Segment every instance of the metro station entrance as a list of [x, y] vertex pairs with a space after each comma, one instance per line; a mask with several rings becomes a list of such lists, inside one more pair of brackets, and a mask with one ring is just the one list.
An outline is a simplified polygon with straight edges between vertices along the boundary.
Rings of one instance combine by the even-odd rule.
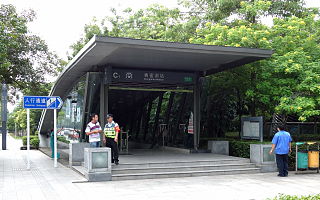
[[[89, 115], [94, 112], [99, 114], [101, 127], [106, 123], [105, 115], [112, 113], [116, 122], [122, 127], [123, 131], [129, 133], [129, 142], [146, 145], [142, 150], [136, 149], [129, 155], [120, 156], [121, 164], [112, 168], [112, 180], [121, 180], [164, 177], [176, 177], [236, 173], [255, 172], [259, 170], [246, 159], [237, 159], [228, 156], [199, 153], [200, 121], [200, 103], [201, 79], [207, 76], [256, 61], [270, 57], [273, 52], [269, 50], [180, 43], [94, 36], [69, 63], [58, 78], [51, 91], [49, 96], [60, 96], [66, 103], [58, 114], [58, 120], [63, 128], [69, 128], [71, 123], [76, 136], [80, 136], [79, 141], [76, 146], [80, 148], [87, 139], [84, 133], [84, 127], [89, 121]], [[52, 114], [49, 110], [42, 113], [41, 120], [39, 125], [40, 145], [46, 146], [47, 135], [52, 126]], [[165, 151], [153, 150], [158, 146], [170, 146], [171, 151]], [[192, 125], [192, 135], [186, 133], [186, 125]], [[190, 148], [198, 154], [189, 154], [190, 151], [181, 148]]]
[[[152, 148], [159, 146], [167, 146], [190, 149], [198, 146], [198, 138], [194, 137], [193, 126], [192, 132], [188, 131], [189, 120], [199, 113], [199, 105], [200, 95], [198, 91], [194, 93], [194, 89], [198, 86], [199, 78], [196, 73], [183, 71], [146, 70], [111, 67], [104, 68], [104, 72], [96, 72], [88, 73], [87, 76], [85, 107], [84, 121], [89, 121], [90, 113], [97, 113], [101, 116], [105, 116], [108, 112], [114, 115], [114, 120], [120, 125], [122, 132], [129, 135], [128, 138], [130, 142], [143, 145]], [[104, 125], [105, 119], [100, 118], [100, 123]], [[81, 135], [82, 140], [86, 140], [86, 135]]]
[[[81, 142], [85, 142], [84, 126], [88, 123], [90, 113], [98, 113], [100, 117], [100, 122], [103, 127], [106, 119], [102, 117], [109, 113], [114, 114], [114, 119], [122, 126], [124, 131], [130, 133], [130, 140], [151, 145], [150, 148], [158, 145], [184, 147], [181, 137], [189, 118], [193, 120], [193, 136], [191, 148], [198, 152], [200, 132], [200, 79], [216, 73], [270, 57], [273, 51], [264, 49], [242, 48], [156, 41], [94, 36], [68, 64], [57, 79], [49, 95], [54, 96], [60, 96], [66, 103], [58, 114], [58, 121], [64, 129]], [[46, 146], [48, 142], [47, 136], [53, 126], [52, 121], [52, 112], [49, 110], [42, 113], [38, 129], [40, 138], [40, 146]]]

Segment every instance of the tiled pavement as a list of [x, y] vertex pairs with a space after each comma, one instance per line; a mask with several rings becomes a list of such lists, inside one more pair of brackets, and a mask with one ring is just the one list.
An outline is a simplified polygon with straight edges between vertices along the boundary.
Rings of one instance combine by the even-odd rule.
[[265, 199], [269, 197], [273, 197], [280, 193], [305, 195], [320, 193], [320, 174], [298, 175], [291, 174], [286, 178], [275, 177], [275, 173], [240, 175], [233, 175], [200, 177], [142, 180], [90, 183], [85, 183], [83, 177], [72, 170], [58, 163], [58, 168], [53, 168], [53, 161], [48, 157], [39, 151], [33, 150], [30, 153], [31, 161], [31, 170], [26, 170], [26, 151], [20, 151], [21, 142], [8, 136], [8, 150], [4, 151], [0, 150], [0, 199], [6, 200], [15, 199], [23, 200], [36, 199], [42, 200], [47, 199], [55, 199], [60, 200], [69, 199], [73, 200], [92, 199], [123, 199], [127, 200], [132, 199], [138, 200], [151, 199], [159, 199], [163, 200], [172, 199], [178, 200], [181, 199], [185, 200], [206, 199]]

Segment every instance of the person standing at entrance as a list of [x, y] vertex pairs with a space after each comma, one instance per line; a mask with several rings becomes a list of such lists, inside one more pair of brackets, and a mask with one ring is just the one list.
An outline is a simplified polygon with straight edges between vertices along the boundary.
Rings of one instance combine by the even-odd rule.
[[291, 143], [292, 139], [290, 135], [290, 133], [286, 132], [284, 126], [280, 125], [277, 129], [278, 131], [274, 136], [272, 140], [272, 147], [269, 153], [272, 154], [274, 151], [276, 155], [276, 161], [279, 172], [278, 176], [283, 177], [287, 177], [288, 175], [288, 155], [290, 151], [291, 153]]
[[90, 116], [91, 120], [88, 124], [85, 130], [86, 134], [87, 135], [89, 136], [89, 140], [90, 146], [91, 147], [95, 148], [100, 147], [100, 134], [102, 131], [102, 129], [98, 121], [98, 115], [94, 113]]
[[118, 160], [119, 155], [118, 150], [118, 134], [120, 131], [119, 125], [113, 121], [113, 116], [110, 114], [108, 114], [107, 117], [107, 122], [104, 128], [104, 142], [105, 142], [107, 147], [111, 148], [112, 163], [115, 163], [117, 166], [119, 163], [119, 158]]

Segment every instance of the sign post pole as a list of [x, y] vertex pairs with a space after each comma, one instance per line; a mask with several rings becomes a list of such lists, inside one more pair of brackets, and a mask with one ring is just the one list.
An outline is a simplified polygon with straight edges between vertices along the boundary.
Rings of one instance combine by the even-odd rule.
[[24, 96], [23, 101], [23, 108], [27, 109], [27, 169], [30, 169], [30, 160], [29, 156], [30, 144], [30, 109], [53, 109], [54, 115], [54, 163], [54, 167], [57, 167], [57, 109], [61, 109], [63, 102], [61, 98], [57, 96]]
[[54, 109], [54, 166], [56, 169], [57, 165], [57, 122], [56, 124], [57, 116], [57, 109]]
[[30, 167], [30, 109], [27, 109], [27, 168], [29, 171]]
[[3, 83], [2, 86], [2, 107], [1, 105], [2, 126], [0, 131], [2, 132], [2, 150], [6, 150], [7, 149], [6, 145], [7, 137], [6, 138], [7, 132], [7, 100], [7, 88], [6, 84]]

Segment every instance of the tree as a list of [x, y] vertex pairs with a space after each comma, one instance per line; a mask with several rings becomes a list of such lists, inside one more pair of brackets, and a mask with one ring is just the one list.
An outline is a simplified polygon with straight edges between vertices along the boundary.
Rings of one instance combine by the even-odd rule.
[[112, 8], [112, 16], [109, 16], [100, 22], [95, 19], [89, 24], [85, 25], [84, 30], [84, 36], [72, 45], [71, 46], [72, 53], [69, 59], [76, 55], [87, 42], [95, 35], [103, 36], [120, 37], [151, 40], [171, 41], [180, 42], [188, 42], [189, 38], [194, 34], [200, 20], [197, 15], [190, 15], [186, 13], [181, 13], [179, 9], [169, 9], [159, 5], [152, 5], [150, 7], [136, 11], [129, 9], [124, 10], [121, 14], [118, 14], [116, 10]]
[[[318, 117], [320, 113], [319, 91], [320, 87], [319, 60], [320, 47], [318, 44], [320, 21], [314, 16], [318, 11], [314, 10], [302, 18], [295, 17], [283, 18], [275, 18], [273, 27], [269, 27], [259, 24], [253, 24], [245, 20], [237, 20], [232, 27], [220, 24], [213, 24], [208, 23], [207, 26], [197, 31], [197, 36], [189, 41], [197, 43], [241, 47], [251, 47], [258, 48], [273, 49], [274, 53], [271, 59], [265, 60], [247, 65], [234, 71], [250, 68], [257, 71], [252, 87], [247, 87], [245, 94], [250, 106], [254, 101], [258, 113], [267, 116], [274, 112], [286, 114], [294, 114], [299, 116], [299, 120], [304, 121], [311, 117]], [[247, 74], [248, 80], [250, 80], [249, 74]]]
[[11, 86], [19, 89], [30, 88], [36, 89], [39, 84], [46, 82], [46, 75], [56, 75], [57, 58], [54, 54], [50, 53], [46, 44], [40, 37], [30, 34], [27, 24], [35, 18], [35, 14], [31, 9], [22, 13], [18, 13], [13, 5], [1, 5], [0, 8], [0, 82], [5, 83]]
[[[40, 95], [47, 96], [51, 85], [46, 78], [57, 75], [57, 71], [61, 71], [63, 61], [58, 59], [57, 56], [50, 52], [45, 42], [39, 37], [30, 33], [28, 27], [28, 23], [33, 21], [35, 14], [32, 10], [25, 11], [21, 13], [17, 13], [15, 7], [11, 5], [1, 5], [0, 8], [0, 83], [5, 83], [8, 85], [10, 93], [10, 99], [14, 102], [14, 96], [17, 96], [18, 91], [23, 93], [25, 95]], [[21, 101], [9, 116], [8, 121], [8, 125], [9, 129], [13, 130], [16, 123], [19, 130], [26, 130], [26, 110], [22, 108]], [[41, 115], [41, 110], [31, 110], [30, 114], [31, 128], [32, 133], [34, 133]]]
[[[8, 121], [8, 130], [12, 131], [15, 130], [15, 126], [16, 127], [18, 132], [22, 131], [22, 133], [25, 133], [27, 127], [27, 123], [26, 119], [27, 117], [26, 108], [25, 110], [22, 106], [22, 103], [21, 103], [17, 106], [16, 106], [13, 112], [9, 114]], [[39, 113], [39, 110], [30, 110], [30, 130], [32, 135], [34, 135], [37, 128], [38, 122], [37, 113]]]
[[[241, 18], [251, 22], [251, 23], [255, 23], [257, 19], [258, 19], [264, 16], [283, 17], [297, 16], [300, 17], [305, 13], [304, 0], [274, 0], [270, 1], [266, 0], [180, 0], [180, 4], [181, 4], [190, 9], [191, 12], [202, 14], [203, 18], [207, 21], [211, 21], [218, 22], [222, 20], [225, 20], [232, 16], [238, 16], [235, 18]], [[242, 12], [245, 5], [247, 5], [248, 10], [247, 8], [246, 12]], [[266, 7], [266, 3], [271, 4]]]
[[[202, 122], [209, 137], [214, 136], [224, 136], [225, 131], [239, 129], [241, 117], [245, 115], [258, 116], [264, 116], [266, 120], [271, 119], [273, 113], [286, 114], [295, 114], [301, 121], [310, 120], [319, 116], [319, 96], [318, 89], [319, 83], [318, 56], [319, 21], [311, 14], [318, 14], [317, 10], [303, 8], [303, 1], [295, 1], [277, 0], [273, 1], [259, 0], [252, 1], [211, 0], [193, 0], [186, 2], [210, 2], [217, 5], [218, 13], [209, 11], [205, 7], [201, 11], [189, 4], [191, 11], [186, 14], [181, 12], [177, 9], [168, 9], [161, 6], [152, 6], [147, 9], [134, 12], [129, 8], [119, 15], [114, 9], [112, 16], [99, 23], [95, 21], [85, 27], [84, 37], [77, 42], [73, 50], [74, 56], [94, 34], [105, 36], [126, 37], [141, 39], [196, 43], [201, 44], [270, 49], [275, 51], [271, 59], [260, 61], [210, 76], [204, 80], [202, 96]], [[274, 25], [269, 27], [261, 23], [260, 19], [265, 16], [275, 16]], [[172, 109], [173, 113], [180, 109], [181, 102], [175, 100]], [[166, 107], [168, 99], [164, 97], [162, 111]], [[218, 14], [217, 18], [210, 14]]]

